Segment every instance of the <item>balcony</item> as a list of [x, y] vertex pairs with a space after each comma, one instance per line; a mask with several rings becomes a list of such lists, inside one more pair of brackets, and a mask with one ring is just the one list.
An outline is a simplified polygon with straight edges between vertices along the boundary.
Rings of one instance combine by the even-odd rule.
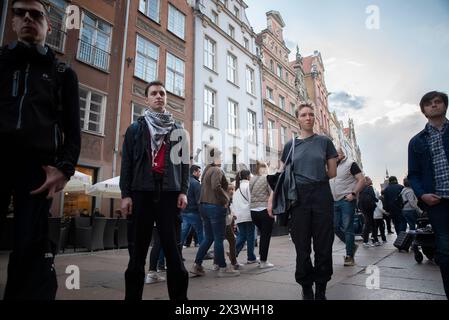
[[110, 53], [101, 49], [98, 47], [94, 46], [87, 42], [79, 38], [79, 49], [77, 58], [82, 61], [93, 66], [105, 71], [108, 71], [110, 57]]

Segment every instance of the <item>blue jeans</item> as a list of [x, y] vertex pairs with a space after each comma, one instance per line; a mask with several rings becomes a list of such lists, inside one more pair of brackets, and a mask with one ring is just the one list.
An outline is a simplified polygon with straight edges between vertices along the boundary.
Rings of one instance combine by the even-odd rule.
[[255, 227], [254, 222], [250, 221], [248, 222], [243, 222], [237, 224], [239, 232], [238, 233], [236, 247], [237, 257], [244, 245], [246, 241], [247, 244], [247, 261], [255, 261], [256, 257], [254, 253], [255, 239]]
[[355, 201], [350, 202], [343, 199], [334, 202], [334, 230], [335, 234], [341, 241], [345, 243], [346, 247], [346, 256], [353, 257], [354, 249], [354, 238], [355, 240], [354, 230]]
[[408, 225], [410, 230], [416, 230], [417, 217], [417, 213], [415, 209], [410, 209], [408, 210], [402, 210], [402, 213]]
[[436, 249], [435, 262], [439, 265], [442, 276], [444, 287], [445, 292], [448, 299], [449, 299], [449, 199], [443, 199], [439, 204], [435, 206], [429, 207], [428, 212], [429, 219], [436, 237]]
[[203, 223], [201, 217], [199, 213], [191, 212], [187, 212], [189, 213], [182, 213], [182, 217], [181, 238], [181, 243], [184, 245], [185, 242], [191, 227], [192, 226], [197, 234], [199, 244], [201, 244], [203, 240]]
[[201, 265], [207, 252], [214, 242], [214, 259], [222, 269], [226, 266], [223, 243], [225, 236], [226, 219], [227, 209], [222, 206], [210, 204], [200, 204], [200, 212], [204, 225], [204, 239], [201, 243], [196, 256], [195, 261], [196, 264]]

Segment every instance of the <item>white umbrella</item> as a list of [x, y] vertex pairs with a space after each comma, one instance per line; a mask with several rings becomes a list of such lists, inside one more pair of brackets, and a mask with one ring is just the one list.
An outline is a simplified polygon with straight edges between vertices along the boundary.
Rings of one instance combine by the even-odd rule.
[[118, 176], [113, 178], [97, 183], [93, 185], [87, 189], [86, 194], [93, 196], [101, 196], [107, 198], [113, 198], [120, 199], [121, 197], [121, 191], [119, 186], [120, 176]]
[[75, 173], [70, 179], [67, 183], [63, 190], [63, 192], [85, 192], [87, 188], [91, 186], [92, 185], [91, 181], [92, 177], [86, 174], [82, 173], [78, 171], [75, 171]]

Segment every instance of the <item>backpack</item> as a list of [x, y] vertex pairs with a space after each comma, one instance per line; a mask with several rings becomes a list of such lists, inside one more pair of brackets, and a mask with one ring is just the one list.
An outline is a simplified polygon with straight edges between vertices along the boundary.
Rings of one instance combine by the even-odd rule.
[[402, 211], [406, 203], [408, 203], [408, 200], [404, 201], [403, 196], [403, 189], [397, 196], [394, 200], [393, 202], [393, 206], [398, 209]]
[[360, 193], [358, 201], [358, 205], [359, 209], [363, 212], [367, 212], [372, 211], [376, 208], [376, 201], [367, 191], [368, 186]]

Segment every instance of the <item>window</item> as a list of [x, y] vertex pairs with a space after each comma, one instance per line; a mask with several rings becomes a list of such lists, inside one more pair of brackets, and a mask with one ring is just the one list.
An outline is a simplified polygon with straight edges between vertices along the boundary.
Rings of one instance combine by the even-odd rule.
[[291, 113], [293, 116], [297, 116], [295, 115], [296, 111], [296, 107], [294, 103], [290, 103], [290, 107]]
[[255, 94], [255, 79], [254, 70], [248, 67], [246, 69], [246, 89], [248, 93]]
[[283, 70], [282, 66], [278, 64], [277, 67], [277, 76], [282, 79], [282, 76]]
[[256, 113], [252, 111], [248, 110], [248, 141], [255, 143], [257, 141], [256, 138]]
[[273, 60], [270, 60], [270, 69], [273, 73], [274, 71], [274, 65]]
[[289, 80], [289, 75], [286, 71], [285, 76], [285, 81], [288, 82]]
[[204, 66], [205, 66], [210, 69], [216, 71], [216, 42], [208, 37], [206, 35], [204, 42]]
[[216, 92], [208, 88], [204, 88], [204, 112], [205, 116], [204, 121], [207, 125], [214, 127], [216, 126], [215, 112], [216, 108]]
[[236, 135], [238, 127], [237, 116], [238, 118], [238, 104], [235, 102], [229, 99], [228, 104], [228, 132], [231, 134]]
[[212, 20], [214, 24], [219, 25], [219, 17], [218, 13], [212, 10]]
[[159, 50], [157, 46], [152, 43], [141, 36], [137, 35], [136, 55], [135, 72], [135, 76], [148, 82], [156, 80], [157, 76], [157, 66], [158, 62]]
[[64, 0], [50, 0], [51, 3], [49, 11], [49, 18], [51, 22], [52, 26], [52, 32], [47, 36], [46, 40], [46, 44], [58, 51], [63, 52], [64, 50], [64, 45], [66, 33], [65, 28], [65, 10], [67, 5]]
[[103, 134], [104, 111], [106, 103], [106, 97], [101, 94], [82, 87], [79, 88], [80, 104], [80, 121], [81, 129], [87, 131]]
[[132, 104], [132, 122], [136, 122], [139, 117], [144, 115], [145, 110], [148, 109], [148, 108], [142, 105], [137, 104], [133, 103]]
[[177, 9], [171, 5], [169, 5], [168, 20], [168, 30], [170, 31], [179, 37], [179, 38], [184, 39], [185, 37], [185, 15]]
[[232, 171], [237, 172], [237, 156], [236, 154], [232, 154]]
[[228, 0], [222, 0], [223, 3], [226, 8], [228, 8]]
[[287, 133], [287, 128], [283, 126], [281, 126], [281, 144], [282, 146], [285, 145], [286, 141]]
[[234, 14], [238, 19], [240, 17], [240, 13], [238, 8], [234, 6]]
[[231, 38], [235, 39], [235, 28], [231, 25], [229, 23], [228, 28], [228, 34]]
[[249, 40], [246, 38], [244, 38], [244, 45], [245, 49], [250, 50], [249, 45]]
[[268, 129], [267, 127], [268, 135], [268, 146], [271, 148], [275, 147], [274, 146], [274, 125], [275, 125], [274, 121], [270, 120], [268, 120]]
[[266, 96], [268, 99], [269, 100], [273, 102], [274, 101], [273, 96], [273, 90], [271, 88], [267, 87], [266, 88]]
[[237, 84], [237, 59], [235, 56], [228, 52], [227, 59], [227, 80], [235, 84]]
[[110, 41], [112, 29], [111, 25], [102, 20], [95, 17], [85, 12], [83, 14], [82, 27], [80, 33], [79, 47], [77, 56], [79, 60], [104, 70], [108, 70], [110, 51]]
[[280, 95], [279, 98], [279, 107], [283, 110], [285, 110], [285, 99], [284, 97]]
[[146, 15], [147, 16], [151, 19], [158, 23], [160, 22], [159, 14], [160, 10], [160, 0], [139, 0], [139, 11]]
[[169, 53], [167, 53], [167, 57], [166, 80], [166, 89], [170, 92], [182, 97], [184, 96], [184, 71], [185, 65], [184, 61]]

